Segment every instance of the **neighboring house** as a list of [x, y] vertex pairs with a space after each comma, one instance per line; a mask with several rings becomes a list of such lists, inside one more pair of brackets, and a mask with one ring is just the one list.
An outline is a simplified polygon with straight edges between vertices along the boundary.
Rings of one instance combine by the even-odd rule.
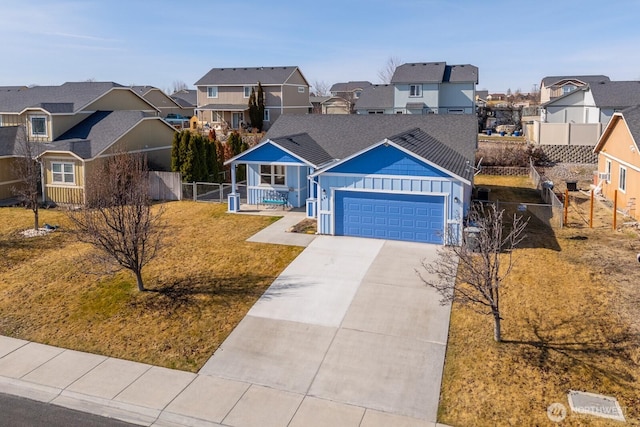
[[534, 124], [534, 141], [543, 144], [578, 145], [586, 145], [595, 146], [602, 131], [616, 111], [620, 111], [640, 103], [640, 81], [604, 81], [593, 82], [571, 91], [564, 95], [542, 104], [540, 110], [540, 121]]
[[161, 117], [165, 118], [169, 115], [180, 115], [189, 118], [193, 115], [193, 107], [191, 110], [183, 108], [173, 97], [167, 95], [164, 91], [152, 86], [131, 86], [131, 89], [146, 100], [157, 109], [159, 110]]
[[309, 100], [309, 84], [298, 67], [294, 66], [281, 66], [279, 67], [228, 68], [213, 68], [194, 84], [197, 89], [197, 103], [196, 114], [200, 122], [208, 124], [214, 128], [223, 128], [238, 129], [249, 122], [248, 103], [252, 88], [257, 90], [258, 82], [263, 87], [265, 108], [263, 126], [266, 131], [279, 116], [284, 114], [307, 113], [312, 106]]
[[[477, 142], [476, 117], [471, 115], [384, 115], [375, 117], [367, 115], [294, 115], [282, 117], [274, 124], [261, 143], [228, 161], [232, 166], [232, 189], [236, 183], [236, 165], [247, 164], [248, 204], [259, 204], [269, 199], [274, 190], [282, 192], [292, 207], [306, 207], [307, 217], [317, 218], [318, 232], [322, 234], [356, 236], [435, 243], [440, 244], [460, 241], [463, 219], [470, 206], [473, 177], [473, 163]], [[229, 195], [229, 211], [239, 212], [239, 194]]]
[[187, 117], [191, 117], [195, 115], [195, 109], [197, 105], [197, 90], [193, 89], [183, 89], [172, 94], [171, 97], [181, 108], [183, 111], [182, 115]]
[[324, 114], [323, 103], [331, 98], [330, 96], [319, 96], [311, 95], [309, 98], [312, 107], [311, 108], [309, 112], [309, 113], [316, 114]]
[[367, 81], [348, 81], [350, 82], [336, 83], [330, 88], [331, 98], [324, 103], [324, 114], [350, 114], [355, 112], [355, 104], [360, 97], [364, 89], [365, 89], [373, 85]]
[[602, 75], [588, 75], [584, 76], [548, 76], [543, 78], [540, 85], [540, 103], [545, 103], [559, 97], [567, 94], [576, 89], [583, 87], [592, 82], [609, 81], [609, 77]]
[[395, 89], [393, 85], [387, 84], [383, 84], [381, 85], [372, 85], [362, 92], [356, 104], [356, 108], [357, 114], [394, 114], [394, 93]]
[[[43, 170], [42, 177], [43, 199], [57, 203], [65, 203], [83, 199], [86, 173], [100, 158], [119, 152], [140, 152], [146, 154], [151, 168], [157, 170], [170, 170], [171, 142], [175, 130], [160, 117], [156, 108], [130, 88], [111, 82], [84, 82], [80, 83], [66, 83], [60, 86], [44, 86], [0, 92], [0, 115], [1, 119], [0, 148], [3, 170], [13, 170], [12, 163], [20, 155], [25, 139], [36, 144]], [[6, 198], [16, 178], [9, 172], [0, 172], [0, 197]]]
[[598, 157], [598, 174], [596, 178], [596, 187], [604, 197], [611, 201], [617, 196], [617, 208], [640, 221], [640, 212], [637, 208], [637, 203], [640, 197], [640, 106], [635, 106], [620, 112], [616, 112], [607, 125], [594, 150]]
[[[394, 89], [392, 98], [386, 100], [378, 106], [362, 103], [358, 100], [355, 108], [359, 114], [369, 114], [373, 111], [386, 111], [383, 105], [392, 104], [391, 114], [475, 114], [475, 88], [478, 81], [478, 68], [470, 64], [458, 65], [448, 65], [444, 62], [431, 62], [429, 63], [409, 63], [398, 66], [392, 76], [391, 83]], [[369, 89], [365, 88], [362, 93], [361, 100]]]

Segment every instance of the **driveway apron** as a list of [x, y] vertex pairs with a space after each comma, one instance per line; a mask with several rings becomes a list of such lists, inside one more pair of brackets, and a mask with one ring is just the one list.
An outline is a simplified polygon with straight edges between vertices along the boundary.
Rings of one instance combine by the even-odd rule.
[[[416, 273], [423, 259], [436, 260], [438, 245], [332, 236], [318, 236], [281, 274], [198, 373], [249, 384], [250, 397], [257, 401], [262, 396], [281, 404], [283, 417], [290, 420], [290, 425], [309, 425], [315, 414], [330, 412], [350, 425], [371, 426], [388, 424], [434, 425], [436, 418], [449, 322], [450, 306], [440, 306], [438, 293], [426, 287]], [[231, 422], [236, 414], [232, 411], [224, 422]]]

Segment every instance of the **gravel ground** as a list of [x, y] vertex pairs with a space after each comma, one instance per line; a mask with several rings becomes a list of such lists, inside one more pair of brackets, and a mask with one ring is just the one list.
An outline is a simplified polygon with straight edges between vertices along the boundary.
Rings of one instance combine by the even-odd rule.
[[583, 164], [561, 163], [550, 167], [536, 167], [542, 178], [553, 182], [555, 192], [564, 192], [567, 180], [577, 181], [578, 189], [583, 190], [589, 190], [590, 186], [593, 182], [593, 172], [598, 169], [596, 164]]

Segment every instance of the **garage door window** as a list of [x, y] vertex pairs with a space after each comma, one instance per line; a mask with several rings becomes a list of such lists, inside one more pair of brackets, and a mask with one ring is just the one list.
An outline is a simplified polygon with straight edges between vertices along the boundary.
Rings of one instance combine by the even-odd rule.
[[261, 184], [265, 185], [278, 186], [276, 185], [285, 186], [285, 174], [286, 168], [282, 165], [261, 165], [260, 174], [261, 181], [260, 182]]

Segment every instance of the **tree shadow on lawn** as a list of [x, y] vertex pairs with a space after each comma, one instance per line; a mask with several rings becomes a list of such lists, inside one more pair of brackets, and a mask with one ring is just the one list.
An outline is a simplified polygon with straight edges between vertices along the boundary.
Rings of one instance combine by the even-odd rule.
[[537, 312], [526, 318], [527, 333], [535, 338], [520, 340], [503, 340], [505, 344], [518, 347], [520, 359], [546, 373], [554, 373], [558, 375], [564, 375], [569, 372], [585, 369], [595, 378], [603, 376], [622, 387], [637, 386], [638, 367], [633, 365], [633, 352], [640, 343], [640, 335], [618, 325], [604, 324], [601, 317], [590, 316], [583, 313], [563, 318], [555, 318], [551, 316], [543, 316]]

